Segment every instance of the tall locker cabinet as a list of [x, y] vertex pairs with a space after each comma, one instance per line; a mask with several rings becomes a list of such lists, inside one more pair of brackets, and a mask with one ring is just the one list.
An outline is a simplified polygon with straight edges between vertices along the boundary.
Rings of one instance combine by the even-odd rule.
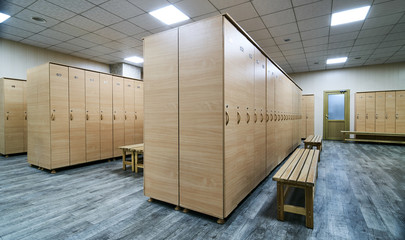
[[395, 133], [395, 120], [396, 122], [395, 115], [396, 110], [395, 108], [396, 100], [395, 102], [396, 96], [396, 92], [394, 91], [389, 91], [391, 92], [386, 92], [385, 95], [386, 99], [385, 100], [385, 131], [388, 133]]
[[144, 117], [143, 105], [144, 101], [144, 93], [143, 95], [144, 90], [144, 86], [143, 82], [137, 81], [135, 87], [135, 144], [138, 144], [143, 143], [144, 123], [143, 121]]
[[113, 120], [112, 107], [113, 103], [112, 94], [112, 76], [107, 74], [100, 73], [100, 81], [99, 88], [100, 86], [99, 100], [100, 106], [99, 104], [100, 110], [100, 158], [102, 159], [113, 158]]
[[376, 92], [375, 96], [376, 102], [375, 107], [376, 105], [375, 114], [375, 131], [378, 132], [385, 132], [385, 112], [386, 100], [386, 96], [385, 92]]
[[376, 105], [375, 98], [375, 93], [373, 92], [369, 92], [371, 93], [366, 93], [365, 98], [366, 96], [365, 104], [366, 102], [366, 108], [365, 131], [368, 132], [375, 132], [375, 103]]
[[[274, 153], [268, 151], [275, 148], [266, 146], [267, 135], [266, 126], [266, 111], [273, 111], [265, 105], [272, 99], [266, 97], [266, 91], [271, 92], [272, 83], [266, 82], [266, 57], [226, 14], [186, 25], [177, 28], [146, 37], [144, 42], [145, 102], [145, 154], [144, 187], [145, 195], [186, 208], [223, 219], [229, 215], [238, 205], [276, 165], [266, 158]], [[284, 149], [291, 149], [292, 142], [289, 137], [289, 145]], [[289, 106], [291, 108], [292, 99], [291, 94]], [[280, 76], [285, 74], [277, 69]], [[268, 65], [275, 66], [269, 60]]]
[[125, 130], [124, 139], [125, 145], [130, 145], [135, 143], [135, 86], [135, 82], [129, 79], [124, 79], [124, 120]]
[[366, 98], [365, 93], [356, 93], [355, 106], [356, 116], [355, 123], [355, 127], [356, 131], [363, 132], [366, 130], [366, 121], [365, 123], [366, 117]]
[[277, 157], [275, 153], [277, 149], [276, 150], [275, 123], [275, 118], [276, 120], [274, 107], [275, 93], [275, 75], [276, 67], [272, 64], [270, 60], [266, 59], [267, 64], [266, 87], [266, 97], [267, 101], [266, 106], [266, 124], [267, 122], [266, 130], [267, 134], [266, 135], [266, 141], [267, 146], [266, 155], [266, 176], [277, 166]]
[[395, 117], [396, 121], [396, 133], [405, 133], [405, 91], [396, 91], [396, 113]]
[[86, 78], [86, 88], [85, 86], [86, 94], [86, 150], [86, 161], [89, 162], [99, 160], [101, 155], [100, 142], [100, 108], [100, 74], [97, 72], [87, 71], [85, 72]]
[[301, 120], [300, 118], [301, 126], [300, 130], [301, 134], [300, 136], [301, 138], [305, 138], [310, 135], [314, 135], [314, 96], [313, 94], [311, 95], [303, 95], [301, 99]]
[[26, 81], [24, 80], [4, 78], [0, 78], [0, 153], [4, 155], [26, 152], [26, 140], [27, 136], [26, 129], [26, 122], [27, 118], [25, 100], [25, 93]]
[[116, 157], [121, 156], [122, 152], [119, 147], [125, 145], [125, 129], [124, 98], [124, 82], [122, 77], [113, 76], [113, 152], [113, 156]]

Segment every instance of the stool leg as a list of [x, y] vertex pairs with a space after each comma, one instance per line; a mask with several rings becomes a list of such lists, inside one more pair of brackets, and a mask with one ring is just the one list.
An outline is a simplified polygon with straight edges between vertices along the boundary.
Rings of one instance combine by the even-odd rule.
[[277, 219], [281, 221], [284, 221], [284, 187], [282, 183], [281, 182], [277, 182]]
[[138, 152], [136, 152], [135, 155], [135, 172], [138, 173]]
[[126, 170], [126, 166], [125, 162], [126, 154], [125, 156], [126, 153], [124, 149], [122, 150], [123, 152], [122, 158], [123, 164], [123, 170]]
[[305, 201], [306, 219], [306, 227], [313, 229], [313, 207], [314, 195], [313, 193], [314, 187], [310, 186], [307, 186], [305, 189]]
[[132, 172], [134, 172], [136, 168], [136, 164], [135, 166], [136, 162], [134, 158], [134, 154], [137, 154], [133, 152], [131, 152], [131, 158], [132, 168]]

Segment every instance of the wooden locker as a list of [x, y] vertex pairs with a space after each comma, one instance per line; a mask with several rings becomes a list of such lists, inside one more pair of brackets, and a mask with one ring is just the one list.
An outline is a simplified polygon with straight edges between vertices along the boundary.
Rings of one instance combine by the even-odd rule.
[[143, 137], [144, 131], [143, 132], [144, 125], [144, 109], [143, 111], [144, 96], [143, 91], [144, 93], [144, 83], [141, 81], [135, 81], [135, 144], [139, 144], [145, 142], [143, 141]]
[[390, 91], [385, 93], [386, 98], [385, 101], [385, 132], [390, 133], [395, 133], [395, 121], [396, 123], [395, 115], [396, 107], [395, 109], [396, 101], [396, 92], [394, 91]]
[[267, 81], [267, 111], [266, 115], [267, 129], [267, 143], [266, 160], [267, 158], [266, 167], [266, 176], [277, 166], [277, 161], [275, 151], [276, 153], [275, 143], [276, 145], [275, 132], [275, 112], [274, 108], [275, 102], [274, 104], [275, 98], [275, 70], [276, 68], [270, 60], [267, 60], [267, 73], [266, 77]]
[[50, 101], [51, 129], [50, 137], [51, 145], [51, 169], [53, 169], [69, 165], [70, 156], [69, 152], [69, 96], [68, 91], [69, 87], [68, 80], [68, 67], [64, 66], [51, 64], [49, 67]]
[[122, 151], [118, 148], [125, 145], [125, 135], [124, 102], [124, 82], [122, 77], [113, 76], [113, 147], [114, 157], [122, 156]]
[[305, 138], [309, 136], [310, 135], [314, 135], [314, 95], [309, 95], [308, 97], [307, 95], [306, 107], [305, 112], [306, 110], [306, 136]]
[[362, 132], [366, 131], [365, 120], [367, 119], [365, 118], [366, 112], [366, 94], [364, 93], [356, 93], [356, 97], [355, 106], [356, 116], [355, 125], [356, 131]]
[[85, 77], [84, 70], [80, 69], [74, 68], [69, 67], [69, 111], [70, 117], [69, 136], [70, 145], [69, 143], [70, 165], [82, 163], [86, 162], [86, 148], [85, 115]]
[[375, 131], [378, 132], [385, 132], [385, 103], [386, 97], [385, 92], [376, 92], [376, 96], [375, 94], [376, 100], [375, 120]]
[[100, 158], [104, 159], [113, 158], [113, 127], [112, 104], [112, 76], [107, 74], [100, 73], [100, 96], [99, 101], [100, 105]]
[[23, 98], [24, 117], [24, 143], [23, 152], [27, 152], [28, 138], [28, 121], [27, 104], [27, 86], [26, 81], [24, 81], [23, 86], [24, 91]]
[[4, 155], [6, 154], [5, 147], [5, 105], [4, 83], [5, 79], [1, 78], [0, 81], [0, 153]]
[[97, 72], [85, 71], [86, 87], [85, 85], [86, 99], [86, 129], [85, 133], [86, 137], [86, 162], [100, 160], [101, 156], [100, 139], [100, 92], [100, 74]]
[[[145, 94], [144, 111], [144, 145], [145, 153], [144, 157], [145, 161], [144, 166], [144, 194], [149, 197], [161, 200], [172, 204], [179, 205], [179, 192], [178, 169], [179, 165], [178, 144], [178, 71], [178, 28], [147, 37], [144, 42], [144, 76], [145, 80], [144, 85]], [[164, 77], [165, 81], [161, 81]]]
[[365, 94], [366, 100], [366, 115], [365, 120], [366, 128], [366, 132], [375, 132], [375, 92], [368, 92]]
[[128, 145], [135, 144], [135, 81], [134, 81], [130, 79], [125, 79], [124, 77], [124, 118], [125, 132], [124, 137], [125, 145]]
[[396, 133], [405, 133], [405, 91], [396, 91], [396, 111], [395, 115], [396, 123]]
[[301, 110], [302, 110], [300, 122], [301, 126], [300, 131], [300, 136], [303, 140], [304, 139], [307, 137], [307, 118], [306, 105], [307, 100], [306, 96], [302, 96], [301, 105]]

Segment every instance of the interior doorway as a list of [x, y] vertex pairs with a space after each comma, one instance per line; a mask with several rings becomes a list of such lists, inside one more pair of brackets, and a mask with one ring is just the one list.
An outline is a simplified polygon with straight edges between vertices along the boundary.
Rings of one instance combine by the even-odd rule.
[[324, 108], [323, 135], [324, 139], [333, 140], [343, 140], [344, 136], [341, 132], [343, 130], [349, 130], [350, 126], [350, 90], [336, 90], [334, 91], [324, 91]]

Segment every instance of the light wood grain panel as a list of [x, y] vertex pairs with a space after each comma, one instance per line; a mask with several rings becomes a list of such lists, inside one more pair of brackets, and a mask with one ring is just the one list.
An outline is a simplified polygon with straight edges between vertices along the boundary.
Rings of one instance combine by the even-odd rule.
[[385, 131], [389, 133], [395, 133], [395, 115], [396, 93], [393, 91], [389, 91], [391, 92], [386, 92], [385, 109]]
[[368, 132], [375, 132], [375, 100], [375, 92], [368, 92], [370, 93], [366, 93], [365, 98], [366, 96], [366, 121], [365, 119], [366, 129], [364, 129]]
[[375, 131], [378, 132], [385, 132], [385, 98], [386, 100], [385, 92], [376, 92], [376, 96], [375, 94], [376, 100], [375, 120]]
[[74, 68], [69, 67], [69, 113], [70, 122], [69, 137], [70, 141], [69, 143], [70, 165], [72, 165], [86, 162], [86, 147], [85, 104], [85, 75], [84, 70], [80, 69]]
[[123, 78], [119, 77], [113, 76], [113, 149], [114, 157], [121, 156], [122, 152], [118, 147], [125, 145], [125, 121], [124, 116], [124, 83]]
[[100, 159], [100, 150], [101, 152], [100, 143], [100, 74], [97, 72], [85, 71], [85, 79], [86, 105], [85, 120], [86, 128], [85, 132], [86, 136], [86, 162], [96, 161]]
[[69, 165], [69, 110], [68, 103], [69, 105], [68, 82], [68, 68], [69, 67], [51, 64], [49, 67], [50, 95], [50, 110], [54, 117], [51, 123], [51, 169]]
[[107, 74], [100, 73], [100, 97], [99, 101], [100, 103], [100, 158], [102, 159], [111, 158], [113, 155], [113, 127], [112, 104], [112, 76]]
[[356, 93], [355, 110], [356, 111], [355, 118], [355, 127], [356, 131], [364, 131], [366, 130], [365, 126], [366, 102], [366, 98], [365, 93]]
[[142, 81], [135, 81], [135, 87], [136, 85], [135, 92], [135, 142], [136, 144], [143, 143], [144, 127], [144, 85]]
[[218, 17], [179, 28], [179, 137], [180, 141], [179, 148], [179, 162], [180, 206], [217, 217], [223, 218], [223, 142], [224, 138], [223, 131], [224, 120], [223, 85], [223, 70], [222, 17]]
[[179, 204], [178, 185], [178, 96], [178, 29], [167, 31], [146, 37], [144, 41], [144, 107], [144, 118], [145, 122], [144, 127], [144, 146], [145, 150], [144, 163], [144, 192], [146, 196], [177, 205]]
[[301, 112], [302, 118], [300, 120], [301, 127], [300, 132], [300, 137], [302, 138], [306, 138], [307, 132], [307, 126], [306, 121], [307, 123], [306, 117], [307, 119], [306, 106], [306, 102], [307, 98], [304, 96], [302, 96], [301, 105], [302, 114]]
[[267, 175], [274, 169], [277, 164], [276, 154], [276, 150], [275, 145], [276, 145], [275, 132], [275, 127], [276, 123], [275, 118], [275, 102], [274, 104], [275, 98], [275, 67], [273, 63], [267, 60], [267, 76], [266, 74], [267, 82], [267, 111], [268, 115], [266, 120], [267, 122], [267, 135], [266, 168], [266, 173]]
[[5, 142], [4, 136], [5, 127], [4, 129], [5, 119], [5, 106], [4, 81], [5, 81], [4, 78], [0, 78], [0, 153], [2, 154], [6, 154], [5, 151]]
[[396, 121], [396, 133], [405, 133], [405, 91], [396, 91], [396, 117], [395, 115]]
[[124, 137], [125, 145], [128, 145], [135, 144], [135, 90], [136, 84], [134, 80], [124, 78], [124, 116], [125, 132]]
[[24, 137], [23, 152], [27, 152], [28, 138], [28, 122], [27, 105], [27, 84], [25, 80], [23, 83], [23, 92], [24, 90], [23, 96], [23, 100], [24, 118]]
[[314, 105], [315, 107], [314, 100], [314, 96], [312, 95], [310, 96], [305, 96], [307, 97], [306, 106], [306, 113], [307, 117], [306, 122], [306, 136], [310, 135], [314, 135]]

